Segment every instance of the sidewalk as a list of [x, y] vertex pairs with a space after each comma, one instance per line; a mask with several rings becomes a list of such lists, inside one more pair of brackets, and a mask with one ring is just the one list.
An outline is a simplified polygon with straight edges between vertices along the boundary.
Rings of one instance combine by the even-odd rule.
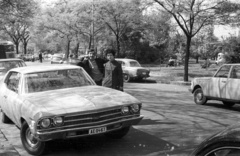
[[2, 132], [0, 128], [0, 156], [20, 156], [19, 154], [13, 146], [14, 145], [11, 145]]

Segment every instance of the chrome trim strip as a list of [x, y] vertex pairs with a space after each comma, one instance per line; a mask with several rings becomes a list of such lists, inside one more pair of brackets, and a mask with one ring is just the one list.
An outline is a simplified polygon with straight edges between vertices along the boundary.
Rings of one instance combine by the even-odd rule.
[[[86, 117], [88, 118], [77, 119], [69, 120], [65, 120], [64, 123], [70, 122], [79, 121], [90, 120], [94, 118], [92, 117]], [[120, 114], [121, 116], [121, 112], [119, 112], [117, 113], [110, 114], [104, 115], [100, 115], [99, 118], [101, 118], [109, 116], [116, 115]], [[79, 116], [81, 116], [80, 114]], [[90, 115], [90, 114], [89, 113], [89, 115]], [[68, 116], [67, 115], [67, 117], [68, 117]]]

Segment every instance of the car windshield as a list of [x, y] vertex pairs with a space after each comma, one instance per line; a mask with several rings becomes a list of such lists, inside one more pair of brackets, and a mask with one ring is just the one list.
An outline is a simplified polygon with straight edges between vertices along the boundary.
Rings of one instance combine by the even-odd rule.
[[130, 67], [141, 67], [141, 65], [136, 61], [130, 61]]
[[10, 61], [6, 61], [0, 62], [0, 75], [3, 75], [11, 69], [14, 68], [26, 66], [26, 64], [22, 61], [16, 61], [12, 60]]
[[44, 72], [32, 73], [26, 74], [24, 79], [25, 85], [25, 93], [29, 93], [46, 91], [59, 89], [68, 88], [78, 87], [83, 86], [94, 85], [94, 84], [90, 78], [84, 73], [82, 69], [67, 69], [69, 70], [64, 70], [48, 71]]

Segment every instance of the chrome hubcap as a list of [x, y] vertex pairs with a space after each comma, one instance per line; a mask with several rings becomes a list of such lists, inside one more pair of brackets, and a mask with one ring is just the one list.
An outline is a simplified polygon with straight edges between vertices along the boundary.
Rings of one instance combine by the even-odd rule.
[[197, 102], [198, 101], [202, 101], [203, 97], [203, 93], [201, 92], [197, 92], [196, 97]]
[[31, 132], [29, 128], [26, 130], [26, 140], [29, 145], [33, 148], [37, 147], [39, 145], [39, 141], [35, 138], [34, 137]]

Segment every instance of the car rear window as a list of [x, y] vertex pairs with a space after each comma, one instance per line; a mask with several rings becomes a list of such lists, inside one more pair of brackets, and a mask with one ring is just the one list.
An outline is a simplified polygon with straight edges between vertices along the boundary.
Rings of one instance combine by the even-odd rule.
[[141, 67], [141, 65], [136, 61], [130, 61], [130, 66], [133, 67]]

